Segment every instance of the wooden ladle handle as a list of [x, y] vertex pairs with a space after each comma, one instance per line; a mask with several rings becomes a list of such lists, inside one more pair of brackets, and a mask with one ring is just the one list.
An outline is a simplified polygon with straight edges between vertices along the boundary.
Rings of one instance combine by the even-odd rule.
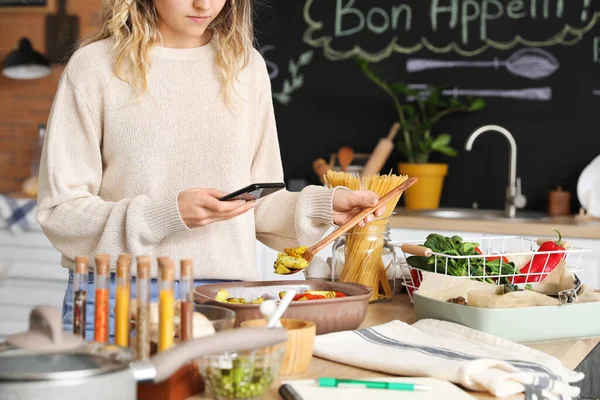
[[413, 244], [404, 244], [402, 245], [401, 246], [401, 250], [405, 253], [414, 255], [419, 256], [427, 257], [431, 256], [433, 252], [432, 251], [431, 249], [426, 247]]
[[415, 177], [411, 177], [389, 192], [379, 200], [378, 204], [373, 207], [363, 209], [347, 222], [317, 243], [308, 249], [307, 253], [313, 255], [317, 253], [351, 229], [367, 216], [373, 213], [392, 199], [401, 194], [419, 180]]

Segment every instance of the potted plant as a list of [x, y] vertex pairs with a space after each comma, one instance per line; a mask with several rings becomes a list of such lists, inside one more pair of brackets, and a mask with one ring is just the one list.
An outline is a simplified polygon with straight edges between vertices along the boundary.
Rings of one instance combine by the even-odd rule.
[[457, 151], [450, 145], [451, 135], [447, 133], [434, 135], [432, 131], [439, 121], [450, 114], [460, 112], [468, 112], [480, 110], [486, 106], [484, 100], [479, 98], [473, 99], [469, 98], [464, 101], [454, 98], [445, 98], [442, 93], [443, 87], [431, 85], [424, 90], [420, 89], [412, 89], [404, 83], [400, 82], [389, 84], [375, 73], [368, 62], [361, 58], [357, 58], [357, 62], [364, 75], [388, 94], [392, 100], [397, 113], [401, 131], [396, 146], [399, 152], [406, 158], [407, 162], [399, 163], [399, 170], [400, 174], [418, 177], [419, 181], [416, 185], [404, 194], [405, 206], [410, 209], [425, 209], [438, 208], [444, 179], [448, 170], [448, 165], [444, 163], [429, 163], [430, 157], [433, 152], [438, 152], [450, 157], [456, 157]]

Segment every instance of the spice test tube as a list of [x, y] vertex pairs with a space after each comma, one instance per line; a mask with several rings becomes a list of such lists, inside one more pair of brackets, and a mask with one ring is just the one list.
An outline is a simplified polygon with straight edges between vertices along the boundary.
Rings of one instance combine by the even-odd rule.
[[163, 351], [173, 347], [174, 327], [174, 262], [168, 257], [158, 257], [159, 273], [159, 335], [158, 352]]
[[95, 308], [94, 331], [94, 341], [101, 343], [105, 343], [108, 341], [109, 323], [109, 285], [110, 279], [109, 277], [110, 259], [108, 254], [97, 254], [95, 259], [96, 263], [95, 283], [96, 287], [95, 292]]
[[136, 291], [137, 301], [136, 337], [136, 358], [140, 360], [147, 360], [150, 356], [150, 304], [151, 300], [150, 281], [150, 257], [146, 256], [137, 256], [137, 263]]
[[180, 338], [182, 342], [193, 338], [193, 314], [194, 310], [193, 295], [193, 261], [190, 259], [182, 259], [180, 263], [181, 270], [179, 296], [181, 304], [180, 317]]
[[88, 257], [82, 256], [78, 256], [76, 259], [75, 271], [73, 285], [73, 334], [81, 336], [85, 341], [86, 329], [86, 316], [87, 300], [88, 280], [87, 271]]
[[131, 256], [128, 254], [121, 254], [118, 259], [116, 273], [116, 286], [115, 319], [115, 344], [122, 347], [129, 347], [129, 336], [130, 332], [129, 328], [130, 324], [129, 319], [130, 297], [130, 284]]

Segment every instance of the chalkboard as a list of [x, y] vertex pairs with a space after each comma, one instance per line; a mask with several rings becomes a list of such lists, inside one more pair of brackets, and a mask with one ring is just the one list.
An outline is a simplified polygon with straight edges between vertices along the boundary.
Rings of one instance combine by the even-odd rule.
[[[436, 154], [431, 161], [450, 163], [440, 206], [449, 207], [502, 208], [508, 179], [509, 147], [505, 138], [496, 133], [486, 133], [478, 139], [471, 153], [463, 150], [467, 137], [481, 125], [496, 124], [508, 129], [515, 138], [518, 147], [517, 174], [522, 180], [522, 189], [529, 202], [525, 209], [546, 210], [547, 192], [560, 186], [573, 193], [572, 211], [578, 210], [576, 186], [580, 172], [600, 151], [600, 135], [595, 125], [600, 103], [600, 3], [595, 0], [324, 0], [278, 1], [270, 0], [258, 6], [255, 24], [258, 45], [267, 62], [270, 74], [284, 168], [287, 179], [298, 178], [319, 183], [312, 170], [312, 161], [320, 156], [328, 160], [330, 154], [346, 144], [358, 152], [369, 153], [397, 118], [392, 103], [382, 90], [366, 79], [352, 58], [359, 55], [369, 60], [388, 80], [399, 80], [413, 85], [440, 84], [448, 85], [446, 96], [476, 95], [485, 99], [487, 108], [475, 113], [451, 115], [437, 126], [436, 133], [451, 133], [453, 146], [461, 152], [455, 159]], [[535, 68], [524, 67], [518, 61], [532, 52], [544, 61]], [[384, 170], [396, 169], [401, 156], [394, 151]]]

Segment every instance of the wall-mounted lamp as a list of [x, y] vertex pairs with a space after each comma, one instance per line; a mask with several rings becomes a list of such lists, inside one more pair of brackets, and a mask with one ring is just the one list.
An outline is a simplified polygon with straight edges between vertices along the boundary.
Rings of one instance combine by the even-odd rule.
[[13, 79], [37, 79], [46, 76], [51, 72], [50, 64], [46, 57], [33, 49], [30, 41], [26, 38], [21, 38], [19, 42], [18, 48], [8, 54], [3, 61], [2, 66], [2, 74], [7, 77]]

